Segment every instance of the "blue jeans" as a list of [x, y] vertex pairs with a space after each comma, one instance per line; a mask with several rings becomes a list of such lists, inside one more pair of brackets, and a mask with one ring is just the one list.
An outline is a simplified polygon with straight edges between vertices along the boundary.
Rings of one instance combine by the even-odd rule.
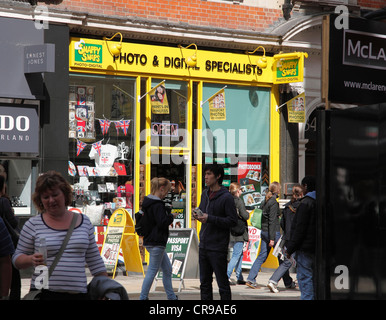
[[228, 264], [227, 273], [228, 278], [230, 278], [232, 274], [233, 270], [235, 270], [237, 280], [243, 280], [242, 271], [242, 267], [243, 251], [244, 243], [243, 241], [240, 241], [236, 242], [231, 242], [231, 247], [233, 244], [233, 251], [231, 259]]
[[[266, 260], [271, 249], [269, 245], [270, 239], [269, 241], [269, 236], [267, 231], [261, 231], [261, 237], [260, 252], [258, 256], [254, 262], [251, 268], [248, 276], [247, 281], [254, 283], [256, 283], [256, 278], [260, 270], [261, 266]], [[276, 232], [275, 239], [275, 245], [278, 240], [279, 240], [280, 236], [280, 232]]]
[[296, 251], [297, 272], [297, 276], [300, 292], [301, 290], [301, 300], [314, 300], [314, 296], [313, 273], [313, 262], [314, 258], [313, 255], [302, 251]]
[[272, 275], [269, 280], [269, 282], [271, 282], [277, 285], [280, 279], [283, 278], [283, 281], [286, 287], [290, 287], [293, 281], [289, 274], [289, 269], [290, 269], [292, 265], [292, 261], [286, 257], [285, 256], [284, 261], [280, 259], [279, 260], [279, 266]]
[[177, 298], [173, 290], [172, 283], [172, 267], [169, 258], [166, 253], [165, 247], [159, 246], [147, 246], [146, 248], [150, 255], [150, 259], [149, 264], [144, 281], [143, 282], [141, 291], [140, 296], [140, 300], [148, 300], [148, 295], [155, 277], [161, 268], [163, 274], [162, 279], [164, 288], [167, 295], [167, 300], [176, 300]]

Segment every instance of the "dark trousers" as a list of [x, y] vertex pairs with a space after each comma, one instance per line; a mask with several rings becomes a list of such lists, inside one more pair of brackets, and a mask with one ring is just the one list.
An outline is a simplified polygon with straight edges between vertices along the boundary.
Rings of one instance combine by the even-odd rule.
[[213, 290], [212, 286], [213, 278], [213, 271], [215, 275], [219, 289], [221, 300], [231, 300], [231, 291], [227, 274], [227, 251], [223, 252], [215, 251], [208, 250], [200, 248], [199, 251], [200, 282], [201, 300], [213, 300]]

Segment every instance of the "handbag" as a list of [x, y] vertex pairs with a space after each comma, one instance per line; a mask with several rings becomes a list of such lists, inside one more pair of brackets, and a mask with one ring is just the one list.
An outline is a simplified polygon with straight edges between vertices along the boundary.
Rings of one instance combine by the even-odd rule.
[[[78, 217], [78, 213], [73, 212], [75, 213], [74, 214], [72, 221], [65, 238], [59, 251], [49, 269], [48, 276], [49, 277], [50, 277], [61, 257], [70, 238], [75, 226]], [[33, 290], [26, 294], [23, 298], [23, 300], [39, 300], [42, 289], [37, 289], [39, 290]]]
[[258, 208], [255, 208], [252, 213], [252, 216], [250, 221], [252, 226], [260, 230], [261, 230], [262, 226], [261, 224], [262, 218], [262, 210]]

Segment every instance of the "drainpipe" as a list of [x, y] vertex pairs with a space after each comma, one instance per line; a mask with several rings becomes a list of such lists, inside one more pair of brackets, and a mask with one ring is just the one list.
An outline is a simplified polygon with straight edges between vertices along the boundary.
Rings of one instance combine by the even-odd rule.
[[283, 15], [283, 16], [285, 20], [289, 20], [291, 17], [291, 13], [293, 6], [291, 2], [291, 0], [285, 0], [285, 1], [282, 7]]

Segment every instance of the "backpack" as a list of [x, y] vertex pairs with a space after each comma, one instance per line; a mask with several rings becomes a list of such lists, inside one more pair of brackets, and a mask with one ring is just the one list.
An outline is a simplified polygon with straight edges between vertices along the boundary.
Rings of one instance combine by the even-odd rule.
[[243, 220], [239, 217], [238, 216], [237, 224], [233, 227], [231, 229], [231, 233], [232, 235], [237, 237], [238, 236], [242, 236], [244, 233], [246, 229], [246, 225], [244, 220]]
[[231, 228], [231, 234], [236, 237], [238, 236], [242, 236], [244, 233], [247, 227], [247, 225], [245, 221], [239, 214], [239, 211], [236, 207], [237, 213], [237, 224]]
[[141, 210], [140, 210], [136, 213], [135, 214], [135, 219], [136, 223], [135, 224], [135, 231], [139, 236], [143, 236], [143, 237], [148, 235], [150, 231], [149, 228], [149, 224], [148, 219], [149, 221], [147, 214], [145, 214], [145, 212]]

